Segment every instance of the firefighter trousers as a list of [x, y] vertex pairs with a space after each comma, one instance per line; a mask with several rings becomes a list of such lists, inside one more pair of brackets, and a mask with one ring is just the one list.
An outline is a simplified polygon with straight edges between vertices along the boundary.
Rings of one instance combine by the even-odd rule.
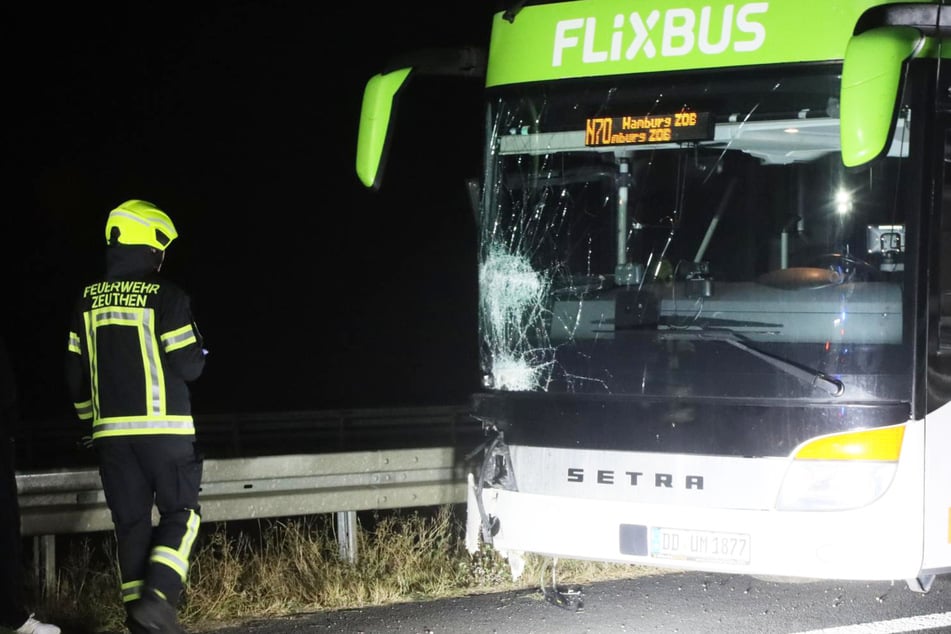
[[[122, 598], [127, 609], [147, 591], [154, 591], [176, 608], [186, 583], [190, 558], [200, 523], [199, 491], [202, 477], [203, 459], [196, 449], [193, 436], [154, 435], [97, 439], [95, 443], [103, 489], [115, 528]], [[158, 509], [159, 522], [153, 527], [152, 517], [153, 505]]]

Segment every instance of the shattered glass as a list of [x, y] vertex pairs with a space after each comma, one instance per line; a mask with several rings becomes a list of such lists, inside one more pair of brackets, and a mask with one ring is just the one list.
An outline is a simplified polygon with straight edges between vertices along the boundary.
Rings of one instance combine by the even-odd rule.
[[[811, 66], [800, 68], [671, 76], [652, 82], [643, 78], [618, 88], [617, 79], [497, 88], [491, 94], [486, 172], [481, 204], [479, 261], [481, 360], [485, 387], [496, 390], [624, 395], [885, 399], [907, 392], [911, 360], [908, 331], [912, 285], [906, 283], [915, 237], [905, 230], [902, 177], [912, 113], [903, 112], [887, 155], [866, 170], [850, 174], [840, 162], [837, 94], [840, 66]], [[686, 141], [606, 144], [593, 143], [592, 120], [696, 112], [712, 122], [708, 135]]]

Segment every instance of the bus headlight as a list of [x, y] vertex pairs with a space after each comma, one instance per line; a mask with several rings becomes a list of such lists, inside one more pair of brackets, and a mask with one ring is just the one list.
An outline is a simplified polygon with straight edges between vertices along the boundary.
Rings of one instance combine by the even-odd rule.
[[776, 505], [777, 510], [815, 511], [848, 509], [865, 506], [881, 496], [890, 485], [896, 473], [903, 440], [904, 425], [830, 435], [807, 441], [795, 451], [779, 492]]

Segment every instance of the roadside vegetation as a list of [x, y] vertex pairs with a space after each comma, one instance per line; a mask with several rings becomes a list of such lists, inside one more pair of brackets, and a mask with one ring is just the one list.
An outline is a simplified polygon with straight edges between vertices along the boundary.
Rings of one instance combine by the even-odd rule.
[[[638, 576], [659, 571], [635, 566], [560, 559], [554, 576], [550, 559], [528, 556], [525, 571], [517, 582], [513, 581], [507, 563], [487, 548], [471, 556], [464, 547], [464, 523], [457, 518], [457, 508], [450, 505], [433, 508], [358, 514], [357, 556], [355, 564], [340, 559], [333, 514], [289, 519], [210, 524], [202, 527], [191, 568], [187, 592], [180, 611], [182, 623], [194, 633], [258, 618], [526, 588], [551, 588], [552, 583], [578, 585], [600, 580]], [[124, 632], [125, 615], [118, 601], [114, 537], [109, 533], [70, 537], [57, 545], [59, 562], [57, 584], [41, 601], [39, 612], [71, 633]]]

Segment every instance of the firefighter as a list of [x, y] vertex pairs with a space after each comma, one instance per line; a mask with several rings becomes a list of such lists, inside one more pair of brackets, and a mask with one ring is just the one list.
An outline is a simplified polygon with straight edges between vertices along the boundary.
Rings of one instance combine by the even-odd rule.
[[[122, 599], [131, 632], [184, 632], [177, 618], [177, 608], [186, 582], [191, 553], [200, 523], [199, 490], [204, 462], [196, 447], [188, 383], [198, 378], [204, 369], [206, 350], [191, 311], [190, 298], [180, 287], [159, 276], [167, 249], [178, 234], [168, 214], [145, 200], [127, 200], [109, 213], [105, 228], [106, 245], [106, 277], [84, 286], [70, 319], [66, 373], [67, 386], [79, 420], [91, 423], [91, 444], [97, 455], [104, 494], [113, 520], [117, 544]], [[153, 504], [158, 509], [159, 521], [153, 529]]]

